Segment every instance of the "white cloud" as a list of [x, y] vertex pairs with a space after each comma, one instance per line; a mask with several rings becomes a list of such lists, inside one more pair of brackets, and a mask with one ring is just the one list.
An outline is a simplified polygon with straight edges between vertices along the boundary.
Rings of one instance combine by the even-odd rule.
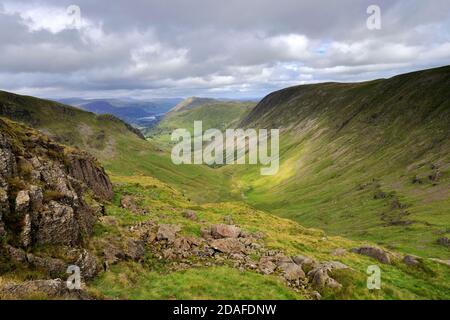
[[67, 7], [72, 3], [68, 0], [54, 0], [4, 1], [0, 8], [0, 81], [3, 89], [41, 95], [73, 96], [164, 95], [170, 96], [193, 95], [262, 96], [273, 90], [296, 84], [326, 81], [356, 81], [389, 76], [399, 73], [428, 67], [450, 64], [450, 2], [441, 0], [378, 0], [382, 10], [383, 30], [370, 32], [365, 26], [366, 14], [364, 1], [355, 0], [302, 2], [295, 0], [281, 0], [276, 3], [269, 0], [256, 0], [217, 2], [202, 0], [187, 3], [183, 0], [154, 1], [150, 0], [135, 0], [132, 5], [124, 0], [98, 2], [78, 0], [82, 19], [78, 28], [73, 28], [71, 17], [67, 13]]

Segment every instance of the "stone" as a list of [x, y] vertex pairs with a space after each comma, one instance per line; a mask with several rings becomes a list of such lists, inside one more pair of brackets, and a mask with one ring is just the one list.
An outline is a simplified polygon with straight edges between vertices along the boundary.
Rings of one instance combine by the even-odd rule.
[[314, 300], [321, 300], [322, 298], [321, 294], [319, 292], [315, 291], [314, 291], [312, 292], [311, 293], [311, 298]]
[[415, 266], [420, 265], [420, 262], [418, 258], [410, 255], [406, 255], [403, 259], [402, 261], [407, 265], [410, 266]]
[[27, 248], [28, 247], [32, 244], [32, 219], [30, 214], [26, 214], [24, 218], [22, 223], [23, 225], [22, 230], [20, 234], [20, 241], [23, 247]]
[[60, 279], [55, 279], [51, 280], [38, 280], [28, 281], [18, 284], [9, 284], [1, 288], [0, 289], [1, 295], [11, 299], [32, 299], [36, 297], [42, 299], [42, 295], [44, 295], [48, 298], [55, 299], [71, 299], [69, 300], [78, 299], [89, 299], [86, 293], [81, 290], [69, 290], [67, 287], [66, 282]]
[[85, 249], [82, 249], [82, 250], [76, 262], [75, 263], [80, 269], [82, 278], [86, 280], [89, 280], [95, 277], [98, 273], [100, 269], [95, 256]]
[[237, 227], [233, 225], [229, 225], [219, 224], [217, 225], [213, 225], [211, 228], [211, 233], [212, 237], [216, 239], [229, 238], [238, 238], [241, 232], [240, 228]]
[[347, 269], [348, 268], [345, 264], [334, 261], [330, 262], [325, 262], [320, 264], [310, 271], [308, 273], [308, 277], [314, 287], [327, 287], [335, 289], [339, 289], [343, 286], [330, 276], [329, 273], [335, 270]]
[[49, 296], [60, 296], [66, 289], [65, 285], [62, 280], [58, 279], [53, 280], [39, 280], [29, 281], [16, 285], [8, 285], [3, 288], [2, 291], [16, 297], [22, 297], [31, 296], [36, 294], [41, 293], [45, 294]]
[[258, 265], [258, 269], [264, 274], [268, 275], [273, 273], [276, 269], [277, 265], [273, 262], [271, 257], [263, 256], [265, 257], [261, 257]]
[[301, 255], [297, 255], [297, 256], [292, 257], [293, 262], [297, 264], [297, 265], [304, 266], [302, 265], [310, 266], [314, 265], [316, 262], [315, 260], [309, 257]]
[[29, 208], [30, 204], [30, 199], [29, 192], [26, 190], [22, 190], [17, 194], [15, 202], [15, 209], [16, 213], [20, 213], [21, 214], [27, 212]]
[[126, 243], [126, 247], [124, 252], [126, 257], [126, 258], [130, 259], [134, 261], [142, 261], [145, 255], [145, 248], [142, 242], [138, 240], [130, 239], [128, 239]]
[[43, 205], [43, 193], [41, 188], [37, 186], [32, 185], [29, 187], [29, 191], [28, 191], [30, 199], [30, 204], [31, 210], [36, 211], [41, 209]]
[[233, 253], [239, 253], [243, 252], [245, 248], [239, 240], [235, 238], [224, 238], [222, 239], [215, 239], [210, 242], [211, 247], [217, 251], [224, 253], [230, 254]]
[[197, 221], [198, 219], [196, 212], [192, 210], [187, 210], [183, 212], [183, 217], [187, 218], [188, 219], [193, 221]]
[[10, 260], [15, 262], [18, 263], [27, 263], [27, 256], [25, 251], [21, 249], [15, 248], [9, 245], [6, 245], [5, 248]]
[[110, 243], [103, 249], [103, 253], [105, 264], [105, 269], [107, 269], [109, 265], [112, 265], [122, 260], [125, 260], [126, 256], [123, 250], [122, 250], [116, 246]]
[[173, 244], [173, 245], [175, 249], [181, 252], [186, 252], [190, 250], [191, 248], [191, 242], [188, 238], [184, 237], [181, 237], [176, 239], [175, 240]]
[[202, 238], [207, 239], [207, 240], [212, 238], [211, 229], [209, 228], [202, 227], [200, 231]]
[[298, 280], [303, 279], [306, 277], [304, 272], [302, 269], [302, 267], [295, 263], [286, 263], [280, 266], [280, 267], [283, 271], [283, 275], [286, 280], [290, 281], [294, 281]]
[[2, 187], [0, 187], [0, 241], [5, 235], [6, 237], [6, 232], [4, 222], [2, 221], [3, 217], [9, 213], [10, 209], [9, 205], [8, 196], [6, 189]]
[[347, 250], [342, 248], [338, 248], [334, 250], [331, 254], [331, 255], [336, 256], [344, 256], [347, 252]]
[[74, 245], [79, 243], [80, 239], [80, 228], [75, 216], [74, 209], [70, 206], [61, 204], [55, 201], [51, 201], [46, 207], [44, 211], [39, 213], [35, 236], [37, 244], [51, 244]]
[[384, 264], [390, 264], [391, 260], [387, 252], [379, 248], [367, 246], [363, 246], [365, 247], [356, 248], [352, 249], [351, 252], [366, 256], [371, 257], [375, 259]]
[[52, 277], [61, 277], [65, 275], [68, 266], [65, 262], [61, 260], [48, 257], [41, 257], [31, 254], [27, 254], [27, 260], [30, 266], [35, 268], [44, 270]]
[[285, 264], [289, 264], [294, 262], [293, 261], [291, 258], [284, 255], [280, 253], [279, 253], [274, 256], [274, 260], [277, 265], [279, 267]]
[[160, 225], [159, 225], [156, 237], [158, 241], [165, 240], [169, 242], [170, 243], [176, 240], [176, 234], [181, 230], [180, 226], [176, 225], [164, 224]]

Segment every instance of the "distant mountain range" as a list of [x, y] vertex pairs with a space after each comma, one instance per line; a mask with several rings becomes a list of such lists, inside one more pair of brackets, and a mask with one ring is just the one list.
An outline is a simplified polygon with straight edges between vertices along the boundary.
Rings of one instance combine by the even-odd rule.
[[67, 99], [60, 99], [59, 102], [70, 105], [88, 111], [98, 114], [111, 114], [131, 124], [140, 129], [145, 129], [154, 126], [161, 118], [161, 117], [176, 105], [183, 100], [180, 98], [160, 98], [147, 101], [143, 101], [131, 99], [91, 99], [69, 98]]

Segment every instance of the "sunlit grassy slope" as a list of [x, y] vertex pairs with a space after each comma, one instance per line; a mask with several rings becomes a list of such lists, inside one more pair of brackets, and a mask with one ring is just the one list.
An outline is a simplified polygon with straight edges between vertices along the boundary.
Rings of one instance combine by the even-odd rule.
[[173, 130], [183, 128], [193, 132], [194, 121], [201, 120], [203, 125], [203, 132], [211, 128], [222, 130], [235, 127], [252, 109], [256, 103], [251, 102], [229, 101], [222, 101], [210, 99], [194, 98], [189, 98], [182, 102], [169, 113], [165, 117], [158, 125], [149, 132], [148, 136], [159, 143], [170, 144], [170, 136]]
[[242, 190], [246, 201], [257, 207], [297, 221], [306, 226], [322, 228], [328, 232], [358, 239], [370, 240], [391, 247], [427, 256], [449, 258], [449, 249], [437, 244], [437, 238], [450, 235], [450, 67], [436, 69], [403, 75], [390, 79], [354, 84], [342, 84], [332, 83], [294, 87], [270, 94], [256, 107], [241, 124], [246, 127], [281, 128], [281, 166], [278, 174], [270, 177], [260, 176], [257, 168], [230, 166], [223, 170], [233, 173], [234, 185]]

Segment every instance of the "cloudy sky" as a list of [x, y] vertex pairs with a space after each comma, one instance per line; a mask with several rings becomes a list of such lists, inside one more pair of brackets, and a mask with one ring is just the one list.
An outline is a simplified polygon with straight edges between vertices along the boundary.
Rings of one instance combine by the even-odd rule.
[[[122, 0], [112, 1], [70, 0], [14, 1], [0, 0], [0, 89], [43, 97], [59, 98], [76, 96], [89, 98], [128, 97], [140, 98], [202, 96], [239, 98], [244, 97], [261, 97], [277, 89], [293, 85], [329, 81], [358, 81], [390, 76], [408, 71], [450, 64], [450, 0], [328, 0], [226, 0]], [[369, 5], [378, 5], [381, 9], [381, 30], [368, 30], [366, 22], [369, 15], [366, 11]], [[80, 8], [80, 20], [76, 8]]]

